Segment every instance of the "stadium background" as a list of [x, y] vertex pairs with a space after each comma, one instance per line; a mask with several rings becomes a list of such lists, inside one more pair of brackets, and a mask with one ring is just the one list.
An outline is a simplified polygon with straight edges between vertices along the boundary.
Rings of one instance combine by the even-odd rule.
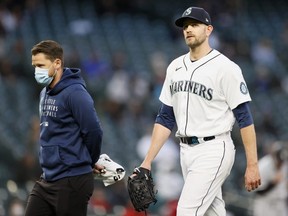
[[[39, 172], [37, 153], [38, 119], [38, 96], [40, 89], [34, 79], [34, 70], [31, 64], [31, 47], [43, 39], [53, 39], [62, 44], [65, 52], [65, 65], [69, 67], [80, 67], [87, 83], [88, 89], [93, 96], [96, 108], [104, 130], [103, 151], [126, 168], [128, 173], [142, 160], [137, 149], [138, 142], [152, 126], [159, 104], [158, 98], [166, 67], [171, 60], [181, 54], [187, 52], [182, 36], [181, 30], [174, 27], [173, 22], [189, 5], [204, 7], [210, 13], [214, 27], [211, 44], [241, 66], [253, 100], [252, 107], [257, 133], [260, 157], [265, 154], [265, 148], [275, 140], [287, 141], [288, 121], [287, 111], [288, 99], [288, 78], [287, 74], [288, 58], [287, 52], [288, 44], [288, 2], [284, 0], [271, 1], [227, 0], [212, 1], [204, 0], [185, 1], [161, 0], [85, 0], [81, 1], [75, 0], [0, 0], [0, 179], [0, 216], [13, 216], [12, 211], [20, 213], [32, 183], [38, 176]], [[237, 150], [236, 161], [232, 172], [224, 186], [224, 195], [228, 210], [232, 215], [239, 216], [252, 215], [251, 208], [253, 193], [244, 192], [243, 177], [245, 169], [245, 156], [237, 128], [233, 133]], [[130, 209], [124, 181], [105, 189], [101, 183], [96, 182], [95, 200], [90, 205], [89, 215], [122, 215]], [[175, 204], [175, 200], [160, 200], [159, 205], [151, 208], [151, 215], [168, 215], [169, 208]]]

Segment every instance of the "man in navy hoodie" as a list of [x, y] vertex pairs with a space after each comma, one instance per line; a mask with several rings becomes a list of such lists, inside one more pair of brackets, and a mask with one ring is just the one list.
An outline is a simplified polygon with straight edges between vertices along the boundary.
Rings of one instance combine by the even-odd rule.
[[64, 68], [63, 49], [57, 42], [50, 40], [46, 40], [34, 45], [31, 51], [32, 55], [32, 64], [35, 68], [35, 80], [44, 87], [40, 94], [40, 102], [39, 106], [40, 116], [40, 139], [39, 160], [43, 172], [39, 180], [35, 183], [34, 187], [29, 196], [25, 214], [27, 216], [86, 216], [87, 212], [87, 204], [93, 192], [94, 186], [93, 172], [98, 173], [104, 168], [95, 164], [99, 158], [101, 150], [102, 136], [103, 134], [94, 105], [94, 101], [86, 90], [85, 83], [80, 74], [80, 69]]

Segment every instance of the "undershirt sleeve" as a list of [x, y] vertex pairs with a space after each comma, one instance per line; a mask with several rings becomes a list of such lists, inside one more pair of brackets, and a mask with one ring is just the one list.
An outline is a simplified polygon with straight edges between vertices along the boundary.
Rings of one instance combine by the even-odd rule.
[[174, 127], [176, 122], [175, 119], [173, 108], [172, 106], [169, 106], [162, 103], [162, 104], [158, 112], [158, 114], [156, 118], [155, 123], [158, 123], [162, 125], [172, 131]]
[[250, 108], [249, 103], [250, 102], [244, 102], [239, 105], [234, 109], [232, 110], [240, 128], [243, 128], [253, 124], [253, 119]]

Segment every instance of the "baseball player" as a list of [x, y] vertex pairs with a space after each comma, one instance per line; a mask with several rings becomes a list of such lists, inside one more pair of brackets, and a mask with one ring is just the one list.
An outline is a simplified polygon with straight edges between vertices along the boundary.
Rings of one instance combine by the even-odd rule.
[[177, 207], [177, 216], [226, 216], [225, 204], [222, 198], [221, 187], [230, 172], [234, 162], [235, 148], [230, 135], [235, 119], [238, 123], [246, 154], [247, 165], [245, 175], [245, 186], [248, 191], [254, 190], [261, 184], [258, 165], [256, 138], [253, 121], [249, 107], [251, 99], [240, 67], [218, 51], [209, 46], [209, 37], [213, 30], [209, 14], [203, 8], [189, 7], [180, 18], [175, 21], [176, 26], [181, 27], [183, 31], [184, 39], [189, 49], [189, 52], [173, 60], [168, 67], [165, 79], [159, 99], [162, 103], [155, 121], [150, 146], [144, 160], [140, 166], [151, 170], [152, 162], [169, 136], [176, 123], [178, 128], [176, 134], [180, 142], [180, 158], [183, 176], [185, 181]]

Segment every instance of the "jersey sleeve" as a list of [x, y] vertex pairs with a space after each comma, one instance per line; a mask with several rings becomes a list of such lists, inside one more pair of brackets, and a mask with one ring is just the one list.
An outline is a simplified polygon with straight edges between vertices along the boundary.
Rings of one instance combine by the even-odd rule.
[[230, 108], [232, 109], [236, 108], [239, 104], [246, 102], [251, 101], [251, 99], [248, 88], [243, 76], [241, 68], [236, 64], [232, 62], [229, 66], [225, 65], [223, 65], [223, 71], [221, 83], [222, 91]]
[[175, 123], [176, 123], [174, 114], [173, 109], [173, 107], [169, 106], [166, 105], [162, 103], [155, 121], [155, 123], [158, 123], [162, 125], [172, 131], [173, 127], [174, 129]]
[[253, 119], [250, 108], [248, 102], [246, 102], [239, 105], [234, 109], [232, 110], [237, 121], [239, 126], [239, 128], [243, 128], [248, 126], [252, 124], [253, 124]]

